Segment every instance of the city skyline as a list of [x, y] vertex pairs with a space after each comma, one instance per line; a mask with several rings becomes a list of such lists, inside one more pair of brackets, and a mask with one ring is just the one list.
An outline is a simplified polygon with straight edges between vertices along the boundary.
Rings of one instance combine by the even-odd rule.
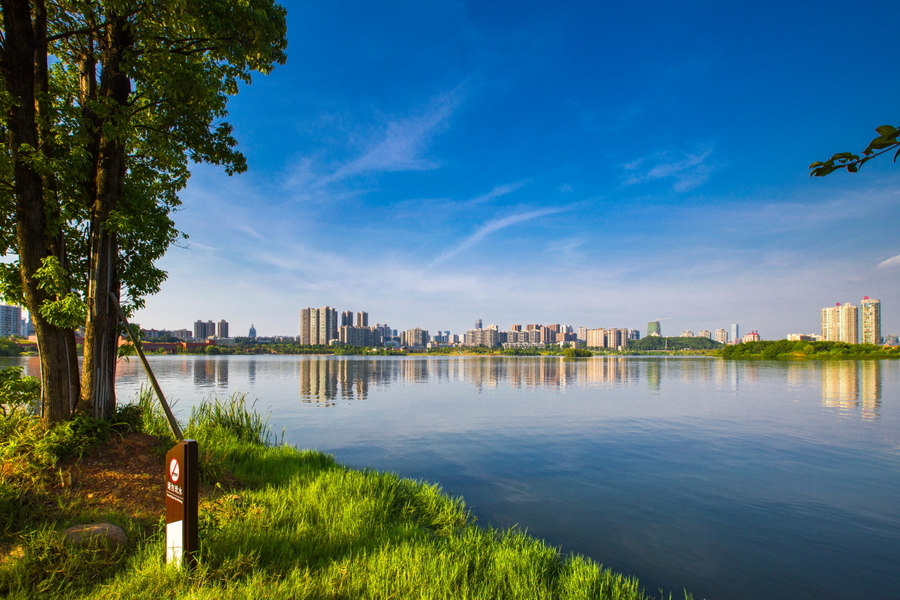
[[690, 2], [610, 5], [582, 2], [518, 5], [489, 0], [478, 3], [396, 4], [388, 11], [360, 1], [319, 5], [288, 1], [289, 62], [244, 88], [229, 104], [230, 121], [250, 171], [232, 178], [212, 166], [195, 166], [175, 224], [191, 237], [160, 261], [169, 278], [133, 319], [149, 327], [185, 326], [203, 314], [228, 314], [234, 330], [278, 335], [294, 333], [297, 306], [364, 307], [381, 322], [464, 332], [475, 317], [489, 323], [560, 322], [641, 329], [659, 317], [668, 331], [715, 329], [735, 323], [768, 339], [817, 330], [820, 307], [872, 295], [884, 303], [883, 332], [900, 333], [900, 248], [894, 232], [900, 220], [900, 167], [885, 156], [870, 162], [858, 173], [809, 179], [807, 165], [839, 151], [861, 152], [879, 125], [896, 122], [897, 82], [890, 53], [868, 52], [864, 62], [850, 58], [871, 45], [871, 23], [896, 21], [900, 5], [878, 2], [848, 9], [834, 1], [809, 7], [762, 2], [750, 6]]
[[[410, 335], [415, 339], [451, 344], [473, 345], [472, 340], [478, 340], [474, 345], [496, 345], [495, 332], [502, 332], [503, 342], [528, 346], [535, 342], [554, 343], [578, 340], [584, 342], [590, 347], [619, 347], [630, 341], [642, 338], [640, 329], [576, 326], [569, 324], [512, 324], [504, 331], [496, 323], [484, 327], [484, 319], [476, 318], [473, 327], [460, 334], [438, 328], [434, 335], [423, 328], [399, 329], [380, 323], [368, 327], [368, 311], [341, 310], [339, 323], [337, 309], [329, 306], [319, 308], [309, 307], [300, 310], [298, 335], [278, 334], [262, 338], [294, 338], [302, 345], [329, 345], [332, 341], [359, 346], [379, 346], [383, 338], [394, 337], [402, 340]], [[684, 337], [703, 337], [723, 343], [734, 343], [765, 339], [814, 340], [877, 344], [882, 343], [882, 336], [897, 336], [881, 330], [881, 300], [864, 295], [859, 306], [846, 303], [820, 309], [820, 333], [792, 332], [781, 338], [765, 338], [755, 330], [740, 336], [740, 323], [730, 323], [730, 331], [722, 327], [712, 330], [702, 329], [696, 334], [691, 330], [684, 330], [677, 336], [663, 334], [660, 319], [648, 322], [642, 336]], [[228, 338], [229, 323], [223, 319], [217, 324], [211, 321], [196, 320], [194, 324], [193, 339], [204, 339], [213, 335]], [[606, 340], [608, 332], [614, 332], [611, 341], [591, 342], [593, 338]], [[252, 324], [249, 337], [258, 337]], [[402, 345], [419, 345], [404, 341]]]

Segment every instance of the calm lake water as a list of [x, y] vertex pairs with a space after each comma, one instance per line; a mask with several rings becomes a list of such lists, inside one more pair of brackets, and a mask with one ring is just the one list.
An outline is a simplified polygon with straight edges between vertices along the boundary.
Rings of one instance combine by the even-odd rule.
[[[568, 552], [583, 553], [610, 567], [639, 577], [649, 590], [691, 590], [699, 600], [900, 598], [900, 362], [728, 362], [710, 358], [604, 357], [570, 360], [540, 357], [208, 357], [159, 356], [150, 359], [163, 388], [185, 422], [191, 406], [206, 396], [242, 391], [259, 400], [256, 408], [271, 412], [271, 427], [291, 444], [324, 450], [352, 467], [370, 467], [441, 484], [445, 491], [463, 496], [480, 523], [504, 527], [516, 525]], [[120, 364], [118, 390], [122, 400], [133, 396], [145, 379], [138, 361]], [[34, 372], [37, 361], [21, 359]]]

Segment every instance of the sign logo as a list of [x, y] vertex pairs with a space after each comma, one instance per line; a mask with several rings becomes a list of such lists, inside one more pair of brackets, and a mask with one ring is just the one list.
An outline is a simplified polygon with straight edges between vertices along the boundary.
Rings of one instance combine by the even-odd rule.
[[177, 459], [173, 458], [170, 462], [169, 469], [169, 473], [170, 479], [173, 483], [177, 483], [179, 479], [180, 475], [180, 468]]

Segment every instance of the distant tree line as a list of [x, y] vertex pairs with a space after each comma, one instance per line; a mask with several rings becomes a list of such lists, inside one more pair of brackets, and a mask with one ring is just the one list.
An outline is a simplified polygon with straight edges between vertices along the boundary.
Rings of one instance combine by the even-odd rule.
[[821, 341], [798, 341], [779, 340], [775, 341], [758, 341], [726, 346], [721, 351], [721, 357], [728, 359], [755, 358], [772, 359], [812, 358], [819, 359], [855, 359], [878, 358], [900, 358], [900, 347], [889, 347], [873, 344], [851, 344], [843, 342]]
[[723, 347], [723, 344], [705, 337], [674, 337], [648, 336], [627, 345], [626, 350], [631, 352], [677, 350], [715, 350]]

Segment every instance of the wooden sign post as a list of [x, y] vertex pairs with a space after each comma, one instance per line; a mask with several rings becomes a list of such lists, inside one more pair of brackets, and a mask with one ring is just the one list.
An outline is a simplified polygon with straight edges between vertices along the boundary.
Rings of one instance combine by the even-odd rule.
[[193, 567], [199, 546], [198, 537], [198, 443], [194, 440], [181, 440], [166, 455], [165, 465], [166, 473], [166, 562], [180, 566]]

